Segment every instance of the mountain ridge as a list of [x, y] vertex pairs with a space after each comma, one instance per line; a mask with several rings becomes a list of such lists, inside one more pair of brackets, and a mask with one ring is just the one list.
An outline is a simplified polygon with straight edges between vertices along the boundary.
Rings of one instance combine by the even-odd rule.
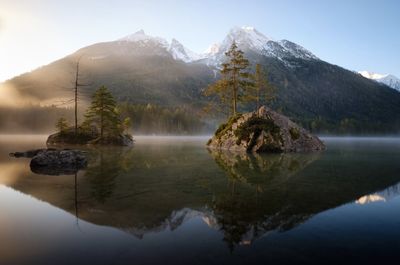
[[358, 71], [358, 73], [364, 77], [378, 82], [386, 85], [400, 92], [400, 78], [397, 77], [391, 74], [381, 74], [367, 71], [363, 70], [365, 71]]
[[[204, 89], [219, 78], [218, 65], [226, 59], [224, 53], [234, 39], [250, 61], [252, 67], [259, 62], [268, 72], [268, 79], [277, 89], [276, 98], [271, 107], [286, 115], [306, 128], [314, 132], [326, 133], [339, 131], [359, 133], [364, 131], [371, 132], [387, 131], [394, 132], [400, 131], [400, 94], [387, 86], [365, 78], [358, 74], [322, 60], [302, 46], [286, 40], [275, 41], [250, 27], [234, 27], [227, 35], [220, 44], [211, 46], [206, 56], [193, 53], [177, 40], [167, 41], [161, 38], [146, 35], [143, 30], [114, 41], [97, 43], [84, 47], [73, 53], [50, 64], [9, 80], [5, 84], [15, 88], [22, 96], [48, 102], [71, 98], [71, 92], [59, 88], [72, 86], [77, 59], [83, 55], [81, 62], [81, 73], [92, 85], [84, 88], [85, 95], [90, 95], [99, 85], [107, 85], [118, 101], [134, 104], [155, 104], [163, 106], [184, 106], [200, 112], [209, 100], [203, 96]], [[240, 111], [250, 111], [251, 105], [242, 105]]]

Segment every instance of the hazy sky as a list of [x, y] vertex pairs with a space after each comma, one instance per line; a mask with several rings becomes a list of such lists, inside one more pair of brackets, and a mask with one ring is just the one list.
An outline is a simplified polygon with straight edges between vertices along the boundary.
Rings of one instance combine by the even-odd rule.
[[322, 59], [352, 70], [367, 70], [383, 73], [391, 73], [400, 76], [400, 0], [332, 0], [252, 1], [216, 0], [212, 1], [154, 0], [139, 1], [97, 0], [90, 1], [80, 0], [0, 0], [0, 80], [4, 80], [62, 57], [84, 46], [98, 42], [114, 40], [143, 28], [147, 34], [164, 37], [168, 40], [175, 38], [194, 51], [202, 52], [212, 43], [222, 40], [232, 26], [253, 26], [266, 35], [275, 39], [288, 39], [305, 47]]

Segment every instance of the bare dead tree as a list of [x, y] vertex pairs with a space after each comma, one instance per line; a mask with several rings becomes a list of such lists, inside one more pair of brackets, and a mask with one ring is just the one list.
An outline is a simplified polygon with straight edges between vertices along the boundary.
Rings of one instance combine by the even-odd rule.
[[77, 135], [78, 131], [78, 98], [79, 88], [82, 87], [88, 86], [92, 85], [90, 84], [81, 83], [80, 77], [80, 63], [83, 56], [82, 54], [78, 59], [76, 63], [75, 79], [74, 84], [74, 125], [75, 135]]

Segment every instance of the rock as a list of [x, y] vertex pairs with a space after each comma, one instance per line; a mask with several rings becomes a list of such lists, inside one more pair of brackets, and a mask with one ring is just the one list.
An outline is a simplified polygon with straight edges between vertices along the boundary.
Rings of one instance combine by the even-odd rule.
[[83, 169], [87, 166], [87, 159], [83, 152], [78, 150], [43, 150], [36, 154], [32, 159], [30, 163], [30, 167], [32, 172], [41, 174], [54, 175], [73, 174], [77, 172], [78, 170]]
[[83, 130], [82, 128], [78, 128], [78, 133], [76, 136], [74, 128], [69, 128], [65, 131], [56, 133], [49, 136], [46, 142], [47, 146], [54, 146], [77, 145], [105, 145], [128, 146], [133, 146], [134, 142], [133, 137], [128, 134], [120, 134], [116, 136], [110, 137], [105, 137], [101, 138], [98, 130], [94, 125], [88, 130]]
[[98, 138], [100, 134], [99, 133], [96, 127], [92, 126], [88, 131], [88, 129], [84, 130], [83, 129], [79, 127], [76, 135], [74, 126], [69, 128], [65, 131], [52, 134], [49, 136], [46, 142], [47, 146], [79, 145], [83, 145], [88, 144], [88, 142], [92, 141]]
[[40, 152], [46, 151], [57, 150], [53, 148], [49, 148], [47, 149], [38, 149], [30, 150], [23, 152], [18, 152], [10, 153], [9, 156], [17, 158], [23, 157], [26, 158], [31, 158], [35, 156]]
[[104, 145], [129, 146], [133, 146], [134, 142], [133, 138], [131, 135], [127, 134], [120, 134], [120, 135], [113, 137], [109, 137], [97, 138], [89, 142], [88, 143], [88, 144], [99, 145]]
[[325, 146], [321, 140], [283, 115], [271, 110], [267, 107], [263, 106], [256, 112], [247, 113], [233, 117], [227, 123], [220, 126], [213, 137], [207, 144], [208, 148], [223, 150], [257, 152], [272, 152], [276, 153], [285, 152], [307, 152], [324, 150]]

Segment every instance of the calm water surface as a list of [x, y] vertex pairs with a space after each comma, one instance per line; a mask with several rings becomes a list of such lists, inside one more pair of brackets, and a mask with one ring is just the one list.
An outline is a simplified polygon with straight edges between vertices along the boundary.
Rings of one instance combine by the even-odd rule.
[[45, 138], [41, 136], [0, 136], [0, 264], [106, 264], [341, 264], [345, 263], [378, 264], [400, 258], [400, 138], [324, 138], [329, 150], [322, 153], [309, 154], [255, 155], [209, 152], [204, 147], [207, 138], [138, 137], [134, 148], [104, 148], [90, 149], [89, 168], [74, 175], [51, 176], [32, 173], [27, 158], [10, 158], [7, 153], [43, 147]]

